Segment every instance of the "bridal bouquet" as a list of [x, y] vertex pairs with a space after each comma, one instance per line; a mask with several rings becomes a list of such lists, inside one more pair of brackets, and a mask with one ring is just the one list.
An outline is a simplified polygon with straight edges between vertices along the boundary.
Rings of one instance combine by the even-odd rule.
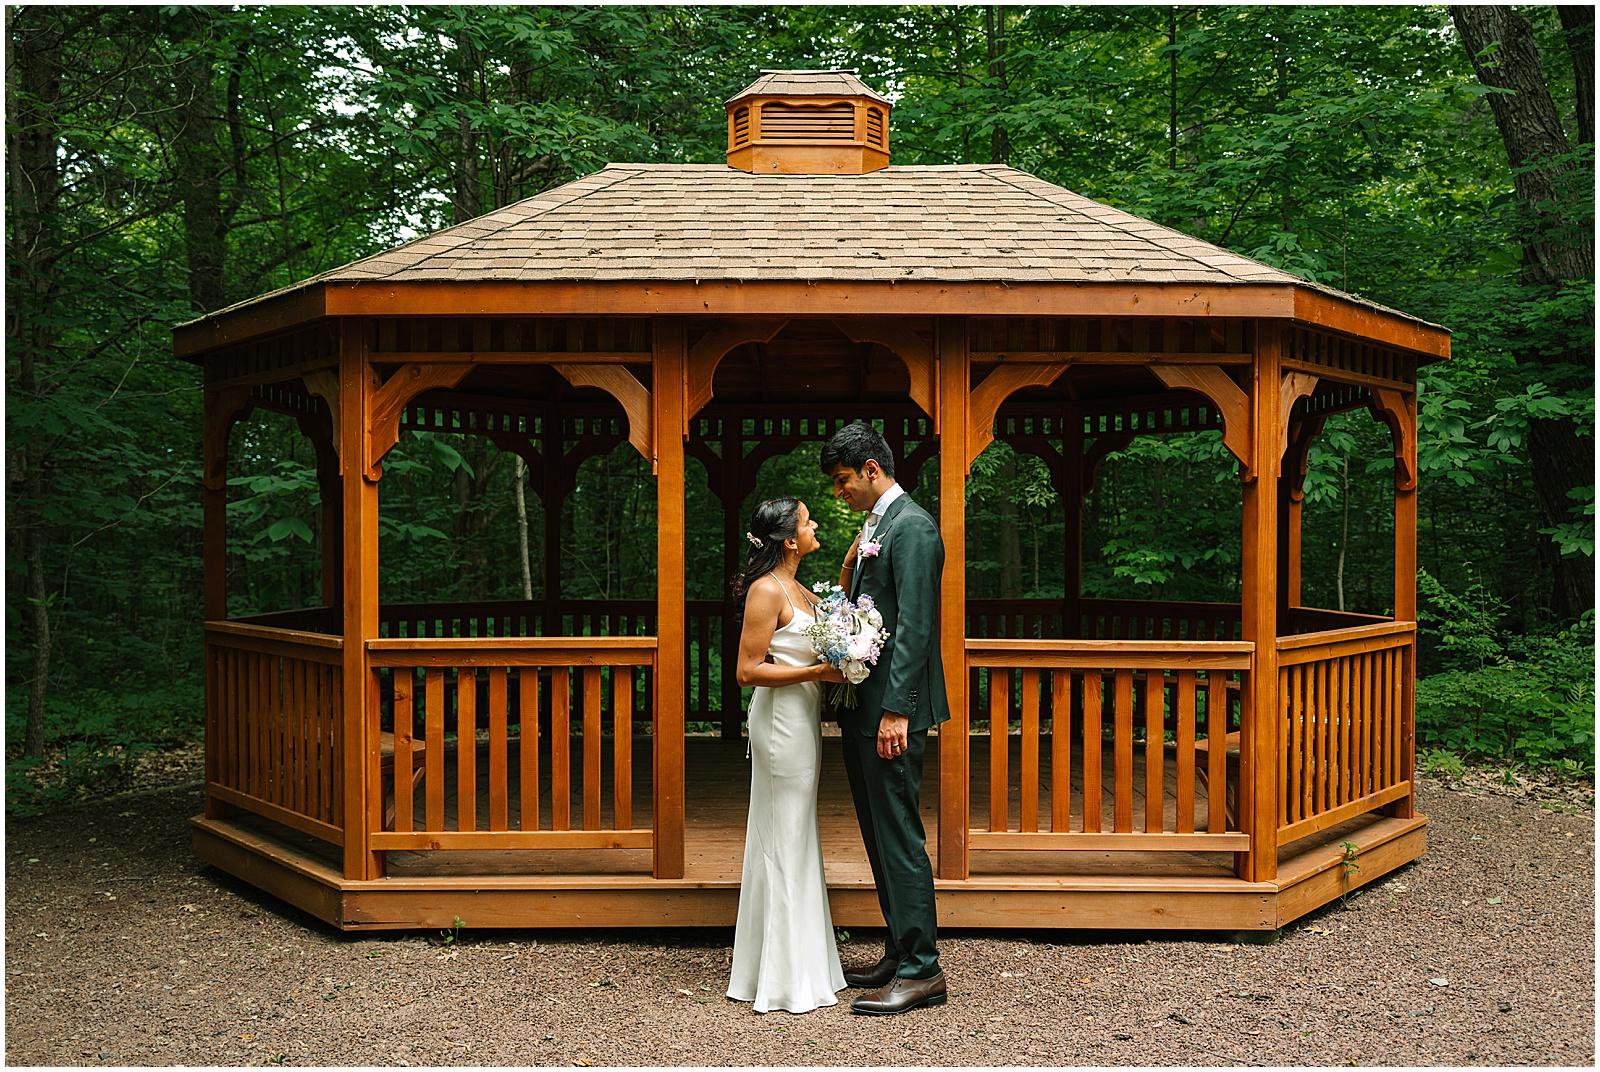
[[815, 622], [800, 630], [810, 641], [815, 652], [846, 675], [846, 682], [835, 685], [830, 694], [830, 702], [835, 706], [856, 707], [856, 685], [865, 680], [879, 657], [883, 643], [889, 634], [883, 627], [883, 619], [870, 596], [863, 594], [853, 604], [840, 586], [818, 581], [812, 589], [823, 596], [816, 609]]

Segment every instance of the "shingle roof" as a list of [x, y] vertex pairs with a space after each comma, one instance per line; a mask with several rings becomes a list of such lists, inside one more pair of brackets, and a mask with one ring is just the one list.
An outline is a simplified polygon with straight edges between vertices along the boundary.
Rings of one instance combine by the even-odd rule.
[[885, 103], [891, 102], [859, 79], [854, 72], [843, 70], [763, 70], [760, 78], [724, 103], [755, 95], [770, 96], [807, 95], [830, 96], [864, 96]]
[[767, 280], [1237, 284], [1292, 284], [1350, 296], [1087, 198], [1016, 169], [999, 165], [890, 167], [864, 175], [755, 175], [721, 165], [613, 164], [576, 181], [285, 288], [285, 292], [318, 283], [359, 282]]

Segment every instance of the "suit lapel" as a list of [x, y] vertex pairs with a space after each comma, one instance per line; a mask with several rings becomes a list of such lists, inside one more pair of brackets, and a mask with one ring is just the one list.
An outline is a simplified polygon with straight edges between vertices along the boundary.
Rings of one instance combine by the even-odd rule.
[[[873, 535], [873, 540], [881, 544], [888, 534], [894, 521], [907, 503], [911, 502], [909, 494], [902, 493], [885, 511]], [[862, 558], [858, 556], [858, 564], [850, 598], [854, 599], [864, 583], [865, 574], [877, 556]]]

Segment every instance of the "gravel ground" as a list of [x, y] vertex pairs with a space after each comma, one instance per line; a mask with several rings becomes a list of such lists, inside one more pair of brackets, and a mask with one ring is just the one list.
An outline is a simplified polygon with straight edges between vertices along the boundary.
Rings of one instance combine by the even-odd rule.
[[[1052, 932], [947, 932], [940, 943], [953, 994], [949, 1005], [892, 1019], [852, 1017], [845, 1003], [807, 1015], [758, 1014], [724, 999], [732, 930], [465, 932], [453, 943], [437, 932], [348, 937], [189, 857], [186, 819], [200, 808], [196, 787], [183, 784], [7, 825], [5, 1060], [10, 1065], [1127, 1065], [1593, 1065], [1595, 1058], [1595, 837], [1592, 789], [1554, 794], [1477, 778], [1449, 786], [1423, 781], [1419, 806], [1431, 817], [1429, 855], [1352, 897], [1290, 925], [1273, 944], [1230, 944], [1220, 936], [1071, 935]], [[882, 931], [857, 931], [845, 942], [846, 963], [875, 956]]]

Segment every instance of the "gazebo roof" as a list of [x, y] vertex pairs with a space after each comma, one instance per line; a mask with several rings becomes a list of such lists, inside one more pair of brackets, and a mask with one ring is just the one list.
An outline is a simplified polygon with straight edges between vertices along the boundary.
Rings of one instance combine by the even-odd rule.
[[1290, 285], [1320, 291], [1421, 325], [1426, 321], [1329, 288], [1090, 199], [1011, 167], [996, 165], [890, 167], [865, 175], [754, 175], [721, 165], [612, 164], [595, 173], [493, 212], [220, 311], [227, 312], [319, 284], [600, 281], [955, 282], [1106, 284]]
[[853, 70], [828, 69], [824, 70], [763, 70], [759, 78], [725, 103], [753, 96], [819, 95], [824, 96], [861, 96], [888, 104], [888, 99], [866, 85]]

